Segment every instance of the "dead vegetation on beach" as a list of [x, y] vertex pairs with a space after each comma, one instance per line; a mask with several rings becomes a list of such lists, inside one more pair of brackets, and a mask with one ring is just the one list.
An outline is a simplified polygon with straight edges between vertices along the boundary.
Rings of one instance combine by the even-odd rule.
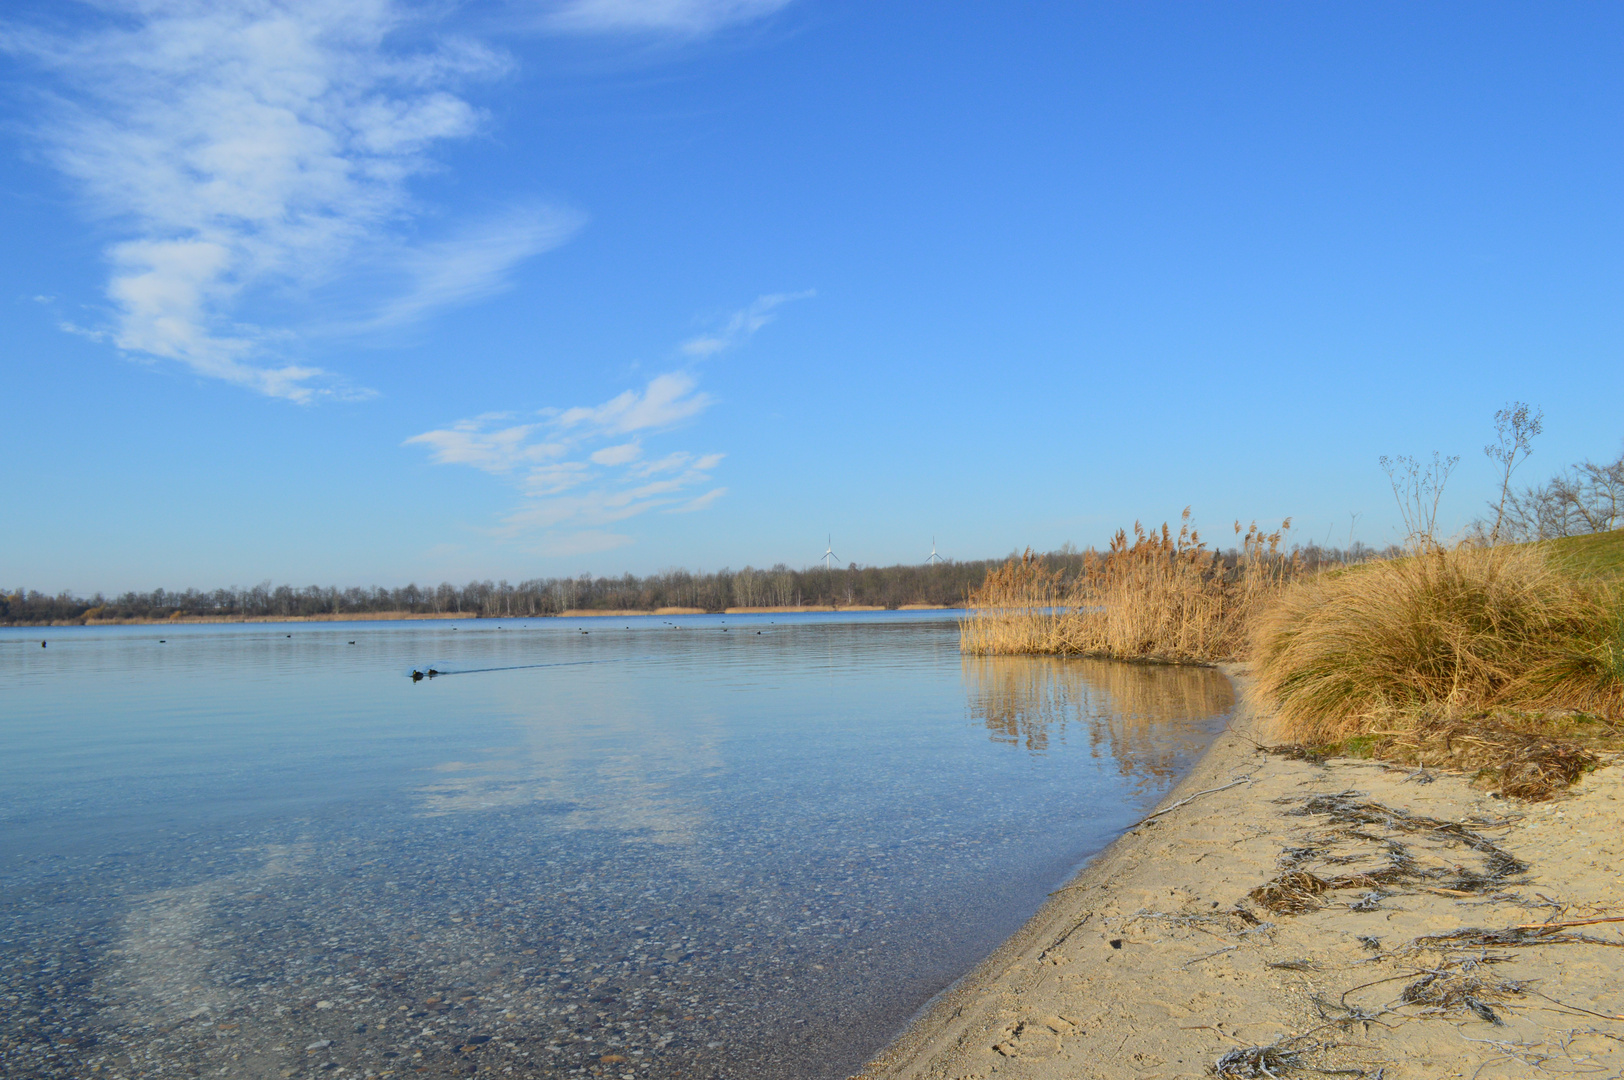
[[1372, 802], [1353, 791], [1280, 800], [1290, 816], [1315, 818], [1318, 827], [1299, 843], [1283, 850], [1278, 875], [1248, 893], [1252, 901], [1272, 914], [1299, 914], [1329, 905], [1332, 893], [1360, 893], [1345, 904], [1354, 910], [1372, 911], [1396, 891], [1419, 888], [1442, 895], [1465, 897], [1489, 893], [1507, 886], [1527, 870], [1527, 866], [1486, 836], [1483, 829], [1506, 824], [1502, 821], [1445, 821]]

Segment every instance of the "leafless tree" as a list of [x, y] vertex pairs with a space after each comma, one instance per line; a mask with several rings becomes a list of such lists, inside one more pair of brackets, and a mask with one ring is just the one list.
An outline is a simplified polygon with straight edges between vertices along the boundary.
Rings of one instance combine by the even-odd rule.
[[1624, 452], [1617, 460], [1602, 465], [1585, 459], [1542, 484], [1508, 496], [1505, 517], [1507, 535], [1524, 540], [1548, 539], [1606, 531], [1624, 527]]

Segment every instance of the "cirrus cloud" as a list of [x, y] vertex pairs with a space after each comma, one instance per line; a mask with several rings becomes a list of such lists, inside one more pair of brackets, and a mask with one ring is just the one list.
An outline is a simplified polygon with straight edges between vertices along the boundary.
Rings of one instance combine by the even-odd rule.
[[27, 60], [48, 76], [31, 134], [50, 162], [77, 185], [88, 206], [123, 237], [107, 246], [109, 312], [102, 326], [76, 327], [138, 358], [176, 361], [199, 374], [299, 402], [346, 391], [341, 377], [286, 358], [301, 345], [298, 332], [253, 321], [257, 301], [292, 298], [358, 278], [367, 283], [366, 263], [383, 253], [410, 278], [393, 294], [359, 299], [377, 310], [365, 324], [397, 323], [498, 290], [517, 263], [566, 239], [577, 219], [547, 208], [523, 207], [449, 240], [424, 243], [411, 238], [423, 212], [407, 188], [413, 178], [438, 168], [430, 153], [437, 145], [478, 133], [486, 118], [461, 92], [466, 83], [503, 76], [512, 66], [505, 55], [473, 40], [444, 36], [424, 48], [398, 44], [422, 15], [398, 0], [99, 0], [76, 9], [82, 23], [71, 32], [0, 23], [0, 49]]
[[[714, 485], [712, 474], [725, 458], [722, 453], [669, 450], [649, 456], [647, 443], [696, 419], [714, 404], [691, 369], [653, 375], [641, 388], [628, 389], [599, 405], [544, 409], [523, 418], [509, 412], [488, 413], [407, 438], [403, 445], [426, 447], [435, 463], [470, 466], [507, 479], [522, 493], [523, 503], [504, 517], [495, 532], [502, 538], [529, 537], [538, 553], [573, 550], [574, 537], [592, 537], [591, 543], [630, 542], [604, 528], [652, 511], [683, 513], [706, 510], [726, 495], [728, 488]], [[742, 343], [768, 323], [776, 309], [784, 303], [814, 295], [808, 292], [765, 295], [726, 319], [711, 337], [719, 345], [695, 350], [691, 341], [678, 347], [681, 353], [710, 356]]]
[[496, 534], [509, 538], [540, 531], [539, 548], [548, 551], [572, 548], [559, 530], [582, 530], [602, 539], [602, 528], [654, 510], [681, 511], [703, 509], [726, 492], [716, 488], [696, 499], [691, 490], [708, 485], [724, 454], [671, 451], [653, 460], [644, 460], [643, 438], [660, 434], [702, 413], [713, 400], [698, 389], [692, 373], [672, 372], [653, 377], [641, 390], [629, 390], [598, 406], [543, 410], [527, 422], [516, 423], [512, 413], [489, 413], [410, 437], [403, 444], [427, 447], [434, 463], [464, 465], [509, 478], [524, 496], [524, 503], [503, 518]]
[[701, 36], [730, 25], [752, 21], [772, 14], [788, 5], [791, 0], [567, 0], [549, 6], [543, 17], [543, 26], [557, 32], [592, 34], [633, 32]]

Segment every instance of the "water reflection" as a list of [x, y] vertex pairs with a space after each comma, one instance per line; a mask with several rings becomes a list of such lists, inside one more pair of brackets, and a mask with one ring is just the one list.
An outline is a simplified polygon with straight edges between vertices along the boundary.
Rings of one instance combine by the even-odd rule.
[[456, 760], [433, 766], [434, 778], [420, 789], [424, 814], [439, 815], [509, 809], [532, 803], [556, 804], [562, 813], [551, 824], [560, 829], [607, 829], [622, 832], [628, 841], [644, 841], [664, 845], [692, 845], [707, 816], [704, 806], [679, 795], [674, 789], [723, 766], [712, 732], [690, 730], [679, 734], [636, 707], [605, 711], [590, 724], [568, 723], [544, 706], [537, 717], [514, 723], [522, 742], [476, 761]]
[[1021, 748], [1037, 756], [1076, 739], [1084, 740], [1093, 756], [1110, 755], [1121, 775], [1144, 784], [1160, 784], [1176, 776], [1211, 738], [1211, 718], [1228, 714], [1234, 706], [1231, 684], [1218, 671], [1202, 667], [1135, 664], [1103, 660], [1020, 657], [967, 657], [963, 663], [968, 709], [972, 719], [985, 725], [991, 741]]

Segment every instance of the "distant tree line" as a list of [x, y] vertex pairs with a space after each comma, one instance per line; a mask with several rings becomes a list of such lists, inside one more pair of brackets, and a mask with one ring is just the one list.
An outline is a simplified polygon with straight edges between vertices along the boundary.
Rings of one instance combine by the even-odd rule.
[[897, 608], [907, 604], [960, 605], [1000, 559], [918, 565], [790, 568], [782, 563], [763, 570], [752, 567], [708, 573], [674, 570], [644, 576], [539, 578], [518, 582], [484, 580], [458, 585], [350, 588], [261, 584], [248, 588], [139, 592], [81, 597], [66, 592], [50, 595], [20, 587], [0, 595], [0, 624], [191, 617], [258, 618], [363, 615], [385, 613], [458, 614], [470, 617], [522, 617], [552, 615], [571, 610], [631, 611], [676, 607], [718, 611], [733, 607], [862, 606]]
[[[676, 569], [639, 577], [634, 575], [539, 578], [518, 582], [484, 580], [458, 585], [350, 588], [261, 584], [248, 588], [138, 592], [80, 597], [67, 592], [50, 595], [20, 587], [0, 594], [0, 625], [109, 620], [158, 620], [187, 617], [260, 618], [365, 616], [390, 613], [459, 615], [472, 618], [549, 616], [572, 610], [625, 611], [688, 608], [714, 612], [743, 607], [876, 607], [893, 609], [912, 604], [960, 607], [1002, 559], [913, 565], [790, 568], [782, 563], [763, 569], [751, 567], [707, 573]], [[1358, 545], [1347, 551], [1311, 545], [1293, 550], [1301, 566], [1309, 569], [1393, 554]], [[1089, 554], [1069, 544], [1045, 556], [1048, 568], [1069, 579], [1081, 571]], [[1233, 563], [1239, 554], [1230, 550], [1214, 556]]]

